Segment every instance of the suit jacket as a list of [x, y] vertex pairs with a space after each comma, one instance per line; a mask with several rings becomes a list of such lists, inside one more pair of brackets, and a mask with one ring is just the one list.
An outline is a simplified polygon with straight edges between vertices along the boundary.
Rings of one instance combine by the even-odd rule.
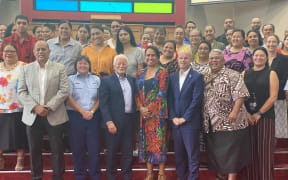
[[[99, 96], [100, 108], [102, 116], [102, 120], [103, 119], [105, 123], [111, 121], [115, 124], [117, 128], [121, 126], [121, 122], [125, 117], [125, 103], [123, 94], [121, 86], [118, 78], [116, 74], [114, 73], [109, 76], [106, 76], [102, 78], [99, 91]], [[126, 75], [127, 78], [131, 87], [132, 95], [132, 102], [133, 112], [136, 112], [136, 108], [135, 97], [136, 88], [135, 79], [129, 75]]]
[[182, 87], [181, 92], [179, 86], [179, 76], [180, 70], [170, 75], [170, 79], [168, 93], [168, 105], [169, 121], [176, 117], [179, 118], [183, 118], [187, 121], [183, 124], [177, 127], [172, 121], [172, 127], [177, 128], [182, 127], [180, 128], [200, 129], [201, 110], [204, 88], [204, 82], [202, 74], [195, 71], [191, 68], [187, 75]]
[[[54, 62], [50, 61], [47, 65], [47, 69], [45, 81], [45, 91], [44, 104], [49, 106], [53, 110], [48, 113], [47, 119], [52, 126], [54, 126], [65, 123], [68, 119], [64, 102], [68, 96], [69, 90], [69, 84], [64, 65]], [[40, 98], [39, 75], [38, 76], [39, 65], [37, 61], [26, 65], [20, 70], [22, 71], [19, 80], [18, 89], [18, 93], [19, 99], [23, 105], [24, 109], [23, 113], [22, 120], [27, 126], [32, 126], [35, 120], [37, 115], [32, 111], [35, 106], [39, 104]]]

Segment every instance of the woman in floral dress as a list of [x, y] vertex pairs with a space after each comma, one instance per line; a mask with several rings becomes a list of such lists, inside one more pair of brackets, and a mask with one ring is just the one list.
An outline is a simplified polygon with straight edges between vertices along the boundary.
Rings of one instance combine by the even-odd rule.
[[141, 162], [146, 162], [147, 167], [148, 171], [145, 180], [153, 180], [153, 164], [159, 164], [159, 171], [158, 180], [165, 180], [166, 178], [164, 170], [165, 166], [166, 158], [166, 148], [165, 139], [167, 126], [166, 121], [168, 117], [167, 104], [168, 74], [167, 70], [159, 65], [160, 52], [156, 47], [152, 46], [148, 46], [145, 51], [145, 60], [147, 67], [143, 69], [138, 71], [136, 78], [137, 89], [136, 100], [137, 106], [141, 113], [140, 118], [140, 131], [139, 154], [139, 158]]
[[22, 105], [18, 102], [17, 95], [17, 87], [19, 79], [20, 73], [20, 68], [25, 64], [18, 60], [17, 52], [17, 48], [12, 44], [7, 43], [3, 48], [3, 56], [4, 62], [0, 62], [0, 170], [4, 169], [5, 163], [3, 156], [3, 152], [7, 150], [17, 150], [17, 163], [15, 167], [15, 171], [21, 171], [24, 167], [24, 149], [27, 144], [25, 129], [25, 125], [21, 122], [22, 114]]

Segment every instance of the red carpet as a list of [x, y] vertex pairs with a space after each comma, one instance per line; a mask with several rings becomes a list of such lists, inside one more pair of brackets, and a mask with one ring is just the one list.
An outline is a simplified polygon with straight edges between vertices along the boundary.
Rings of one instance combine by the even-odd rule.
[[[0, 180], [30, 180], [31, 178], [29, 168], [30, 170], [29, 155], [26, 156], [25, 165], [25, 170], [21, 172], [15, 172], [14, 167], [16, 162], [16, 158], [15, 153], [6, 153], [5, 156], [5, 170], [0, 171]], [[288, 180], [288, 139], [283, 139], [278, 141], [277, 146], [275, 153], [275, 170], [274, 172], [275, 176], [275, 180]], [[215, 180], [215, 173], [207, 170], [207, 162], [205, 154], [201, 154], [200, 176], [199, 180]], [[143, 180], [146, 175], [146, 169], [145, 164], [138, 163], [138, 159], [135, 157], [133, 160], [133, 180]], [[177, 180], [177, 175], [176, 175], [174, 159], [174, 153], [168, 154], [166, 169], [167, 180]], [[65, 153], [65, 166], [66, 170], [64, 178], [66, 180], [74, 180], [73, 172], [73, 168], [72, 157], [70, 153]], [[44, 153], [43, 157], [44, 165], [45, 170], [43, 180], [50, 180], [52, 175], [51, 168], [50, 153]], [[101, 159], [102, 179], [106, 180], [105, 169], [106, 164], [105, 155], [101, 153]], [[238, 179], [243, 179], [243, 173], [240, 173]], [[155, 169], [155, 180], [157, 179], [157, 169]], [[119, 164], [119, 168], [120, 168], [120, 161]]]

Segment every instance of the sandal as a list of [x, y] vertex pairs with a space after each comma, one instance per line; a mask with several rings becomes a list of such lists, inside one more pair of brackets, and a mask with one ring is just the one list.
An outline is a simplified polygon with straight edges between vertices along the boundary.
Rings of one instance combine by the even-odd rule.
[[21, 157], [17, 157], [17, 163], [15, 167], [15, 171], [22, 171], [24, 168], [24, 163], [25, 157], [23, 156], [19, 156]]
[[166, 175], [164, 174], [159, 174], [158, 176], [158, 180], [166, 180]]
[[147, 174], [144, 180], [153, 180], [154, 176], [153, 172], [147, 172]]

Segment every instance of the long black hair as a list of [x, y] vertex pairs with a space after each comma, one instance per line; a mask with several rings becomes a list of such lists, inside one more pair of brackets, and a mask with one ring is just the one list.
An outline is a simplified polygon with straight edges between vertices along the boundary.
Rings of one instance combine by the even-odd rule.
[[119, 36], [121, 30], [123, 30], [127, 32], [128, 32], [128, 33], [130, 37], [130, 42], [131, 46], [136, 47], [137, 47], [137, 45], [135, 39], [135, 38], [131, 29], [127, 26], [124, 26], [120, 27], [120, 28], [117, 33], [116, 48], [117, 54], [122, 54], [124, 53], [124, 49], [123, 45], [120, 41]]

